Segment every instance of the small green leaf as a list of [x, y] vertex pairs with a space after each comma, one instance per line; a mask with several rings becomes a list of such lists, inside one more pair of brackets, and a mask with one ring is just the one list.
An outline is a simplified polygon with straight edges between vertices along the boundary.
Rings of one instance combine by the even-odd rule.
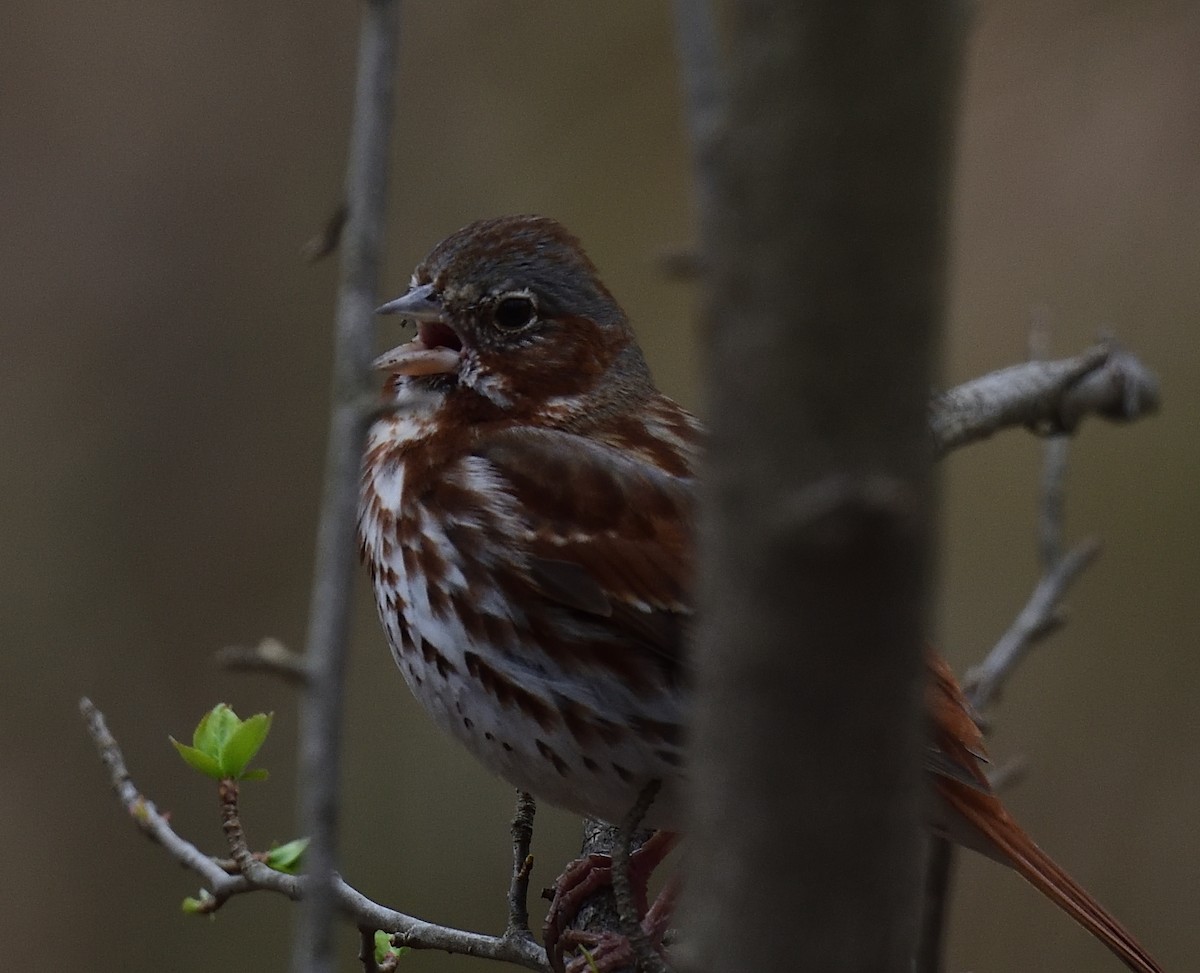
[[216, 759], [200, 749], [183, 744], [169, 736], [170, 741], [186, 763], [194, 769], [207, 776], [219, 780], [223, 775]]
[[246, 771], [247, 765], [261, 747], [269, 732], [272, 714], [257, 714], [244, 721], [239, 719], [234, 711], [224, 703], [220, 703], [204, 715], [196, 727], [193, 736], [193, 747], [188, 747], [171, 738], [172, 743], [186, 762], [201, 773], [218, 780], [225, 778], [256, 780], [266, 779], [267, 773], [262, 770]]
[[374, 936], [375, 963], [379, 965], [385, 964], [388, 960], [401, 956], [410, 951], [410, 947], [396, 947], [392, 945], [390, 934], [377, 930]]
[[193, 746], [218, 760], [226, 741], [240, 722], [233, 710], [223, 703], [219, 703], [203, 717], [194, 732]]
[[213, 896], [207, 890], [201, 889], [198, 898], [194, 897], [188, 897], [184, 899], [181, 905], [183, 912], [187, 914], [212, 914], [212, 908]]
[[301, 866], [303, 854], [307, 847], [310, 839], [306, 837], [293, 840], [285, 844], [274, 847], [267, 852], [266, 859], [266, 864], [275, 870], [289, 874], [295, 874]]
[[233, 715], [234, 722], [227, 737], [222, 744], [218, 760], [222, 770], [228, 777], [241, 778], [245, 772], [248, 764], [261, 747], [269, 732], [273, 714], [259, 713], [241, 722]]

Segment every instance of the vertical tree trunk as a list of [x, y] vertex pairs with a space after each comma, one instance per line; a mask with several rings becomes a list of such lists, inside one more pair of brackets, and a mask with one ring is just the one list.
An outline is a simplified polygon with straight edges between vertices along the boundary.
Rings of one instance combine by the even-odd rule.
[[926, 407], [934, 376], [942, 309], [950, 143], [962, 21], [954, 3], [747, 0], [734, 6], [726, 129], [717, 151], [714, 221], [706, 230], [709, 420], [713, 434], [705, 484], [694, 803], [684, 918], [688, 968], [718, 971], [906, 971], [911, 968], [921, 892], [923, 784], [922, 657], [931, 572], [933, 489]]

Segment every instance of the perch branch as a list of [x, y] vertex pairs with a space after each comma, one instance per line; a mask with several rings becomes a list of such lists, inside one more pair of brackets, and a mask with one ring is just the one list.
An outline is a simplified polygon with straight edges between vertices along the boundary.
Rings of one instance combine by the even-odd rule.
[[660, 788], [662, 782], [656, 779], [649, 782], [641, 791], [637, 800], [621, 823], [615, 838], [612, 851], [612, 887], [620, 926], [633, 951], [639, 973], [669, 973], [667, 966], [648, 939], [634, 900], [630, 876], [631, 846], [638, 829]]
[[[80, 700], [80, 710], [119, 801], [137, 827], [178, 862], [197, 874], [212, 897], [206, 911], [214, 911], [234, 895], [263, 890], [275, 892], [295, 901], [303, 901], [312, 893], [313, 876], [292, 876], [270, 868], [249, 851], [238, 815], [236, 783], [224, 780], [220, 786], [222, 819], [236, 871], [232, 874], [173, 830], [165, 816], [137, 789], [128, 771], [121, 751], [98, 709], [87, 698]], [[487, 935], [431, 923], [373, 902], [334, 874], [331, 892], [338, 912], [361, 929], [378, 929], [392, 935], [397, 945], [475, 956], [509, 963], [537, 971], [548, 971], [544, 951], [529, 938]]]

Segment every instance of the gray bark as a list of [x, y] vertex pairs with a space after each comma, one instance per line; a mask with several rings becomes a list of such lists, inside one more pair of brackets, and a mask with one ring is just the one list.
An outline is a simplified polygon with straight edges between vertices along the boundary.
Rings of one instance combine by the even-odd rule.
[[962, 23], [953, 4], [751, 1], [734, 6], [727, 127], [717, 150], [714, 222], [702, 263], [709, 271], [707, 413], [713, 438], [705, 474], [693, 801], [683, 933], [684, 967], [720, 971], [908, 971], [914, 955], [922, 869], [922, 652], [929, 606], [934, 495], [927, 412], [942, 316], [950, 144]]

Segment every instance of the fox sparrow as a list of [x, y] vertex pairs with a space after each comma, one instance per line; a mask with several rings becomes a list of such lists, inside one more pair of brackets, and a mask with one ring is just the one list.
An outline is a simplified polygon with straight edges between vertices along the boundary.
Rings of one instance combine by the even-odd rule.
[[[688, 689], [686, 653], [691, 615], [696, 462], [703, 436], [698, 420], [656, 389], [627, 319], [575, 238], [550, 218], [515, 216], [475, 222], [442, 241], [416, 269], [407, 293], [379, 309], [416, 322], [416, 337], [377, 359], [376, 367], [389, 375], [384, 396], [389, 411], [372, 428], [365, 458], [360, 523], [361, 546], [391, 650], [411, 690], [439, 724], [503, 779], [567, 810], [611, 821], [621, 820], [648, 781], [662, 781], [646, 822], [652, 827], [677, 828], [682, 818], [683, 724]], [[992, 794], [980, 766], [983, 739], [945, 663], [930, 656], [930, 783], [940, 798], [933, 828], [1014, 868], [1116, 953], [1132, 969], [1149, 973], [1160, 969], [1129, 933], [1032, 842]]]

